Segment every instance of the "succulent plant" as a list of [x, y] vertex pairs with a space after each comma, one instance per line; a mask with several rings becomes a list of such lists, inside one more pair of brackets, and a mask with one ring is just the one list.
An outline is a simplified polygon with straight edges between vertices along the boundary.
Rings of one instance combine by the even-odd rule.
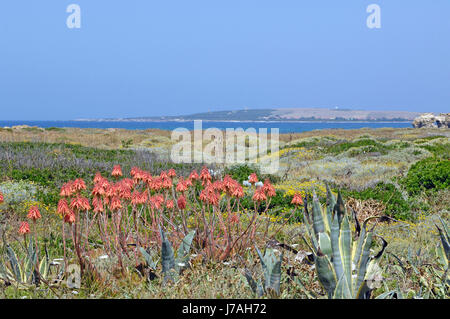
[[188, 267], [189, 253], [193, 239], [195, 235], [195, 231], [189, 232], [184, 238], [178, 248], [176, 258], [174, 255], [172, 245], [165, 235], [164, 231], [160, 227], [160, 231], [162, 243], [161, 251], [162, 267], [162, 271], [164, 275], [164, 283], [168, 280], [175, 281], [175, 277]]
[[40, 261], [38, 270], [36, 269], [37, 263], [37, 254], [32, 240], [30, 240], [27, 250], [26, 256], [22, 261], [18, 256], [12, 247], [8, 243], [6, 246], [6, 252], [7, 262], [4, 263], [0, 262], [0, 278], [9, 283], [16, 283], [21, 287], [25, 287], [32, 284], [39, 284], [40, 279], [46, 279], [49, 271], [49, 259], [47, 255]]
[[244, 273], [248, 283], [253, 292], [260, 297], [266, 294], [268, 294], [273, 297], [280, 296], [281, 266], [283, 258], [282, 252], [278, 258], [277, 256], [272, 248], [267, 248], [263, 257], [263, 255], [256, 246], [256, 250], [258, 254], [264, 275], [264, 279], [256, 282], [253, 275], [249, 269], [245, 268]]
[[309, 240], [304, 240], [310, 247], [314, 255], [316, 273], [321, 284], [327, 292], [328, 298], [344, 299], [363, 298], [369, 298], [372, 290], [381, 284], [381, 270], [376, 261], [382, 256], [387, 243], [382, 237], [383, 248], [376, 256], [370, 257], [370, 248], [374, 239], [373, 229], [367, 230], [367, 222], [374, 217], [366, 218], [361, 227], [354, 212], [352, 213], [356, 231], [353, 235], [350, 226], [351, 220], [339, 191], [337, 201], [327, 185], [327, 205], [323, 208], [314, 192], [313, 196], [312, 215], [308, 210], [307, 202], [305, 199], [305, 208], [304, 221], [307, 229]]

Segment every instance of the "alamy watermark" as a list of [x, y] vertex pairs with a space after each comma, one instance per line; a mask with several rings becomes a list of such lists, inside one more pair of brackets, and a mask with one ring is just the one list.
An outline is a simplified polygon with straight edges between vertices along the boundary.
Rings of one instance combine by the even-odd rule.
[[254, 128], [226, 128], [224, 131], [217, 128], [209, 128], [204, 131], [201, 119], [194, 122], [194, 129], [191, 133], [187, 128], [178, 128], [172, 131], [172, 142], [175, 142], [171, 150], [171, 160], [176, 163], [236, 164], [253, 163], [258, 163], [262, 172], [268, 174], [272, 174], [277, 172], [279, 168], [279, 128], [270, 128], [270, 135], [267, 128], [259, 128], [258, 131]]

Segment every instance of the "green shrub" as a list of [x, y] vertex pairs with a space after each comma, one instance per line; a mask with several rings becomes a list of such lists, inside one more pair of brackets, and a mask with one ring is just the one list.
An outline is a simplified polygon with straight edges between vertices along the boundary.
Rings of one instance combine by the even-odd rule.
[[377, 141], [370, 139], [364, 138], [366, 139], [361, 139], [349, 142], [343, 142], [332, 145], [334, 146], [329, 147], [327, 151], [334, 154], [339, 154], [349, 150], [352, 148], [356, 148], [367, 147], [367, 149], [370, 149], [370, 152], [379, 152], [384, 155], [391, 148]]
[[373, 188], [369, 188], [359, 192], [357, 191], [347, 191], [343, 190], [341, 191], [343, 195], [355, 198], [361, 200], [374, 199], [383, 202], [386, 206], [385, 214], [398, 219], [411, 219], [411, 207], [409, 203], [404, 199], [400, 191], [392, 184], [379, 183]]
[[428, 192], [432, 192], [438, 190], [448, 189], [450, 184], [450, 161], [447, 159], [442, 159], [434, 157], [422, 160], [412, 165], [407, 175], [402, 181], [410, 195], [416, 195], [423, 191]]

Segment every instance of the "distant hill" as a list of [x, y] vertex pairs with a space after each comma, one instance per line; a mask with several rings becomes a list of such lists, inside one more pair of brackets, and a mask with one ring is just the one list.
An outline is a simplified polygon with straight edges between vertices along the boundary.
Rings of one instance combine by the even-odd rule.
[[78, 119], [84, 121], [88, 120], [93, 121], [190, 121], [194, 120], [215, 121], [412, 121], [423, 113], [418, 112], [396, 111], [373, 111], [342, 109], [310, 108], [278, 108], [276, 109], [254, 109], [230, 111], [219, 111], [199, 113], [188, 115], [153, 117], [142, 117], [111, 119]]

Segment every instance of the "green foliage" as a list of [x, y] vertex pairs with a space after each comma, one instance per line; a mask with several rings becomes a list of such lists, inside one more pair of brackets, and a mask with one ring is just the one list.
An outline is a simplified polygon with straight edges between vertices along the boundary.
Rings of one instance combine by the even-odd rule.
[[379, 142], [372, 139], [366, 138], [353, 141], [348, 141], [334, 144], [333, 146], [329, 147], [327, 151], [334, 154], [338, 154], [347, 151], [352, 148], [366, 147], [367, 151], [374, 152], [379, 152], [382, 154], [386, 154], [390, 147], [387, 146]]
[[450, 161], [434, 157], [422, 160], [412, 165], [407, 175], [403, 180], [403, 183], [408, 192], [412, 195], [416, 195], [423, 191], [428, 192], [432, 192], [439, 190], [448, 189], [450, 185]]
[[243, 181], [247, 181], [250, 174], [255, 173], [258, 177], [260, 181], [264, 181], [265, 179], [269, 179], [272, 183], [276, 183], [278, 180], [276, 176], [272, 175], [265, 175], [261, 174], [259, 169], [257, 166], [244, 164], [237, 164], [239, 165], [234, 165], [230, 167], [225, 168], [224, 173], [225, 175], [229, 175], [240, 183], [241, 183], [242, 185]]
[[363, 200], [372, 199], [377, 200], [383, 202], [386, 206], [385, 214], [398, 219], [406, 219], [411, 218], [411, 207], [409, 202], [403, 198], [402, 194], [393, 184], [379, 183], [375, 187], [366, 189], [362, 191], [350, 191], [342, 190], [342, 195], [348, 197], [352, 197], [356, 199]]

